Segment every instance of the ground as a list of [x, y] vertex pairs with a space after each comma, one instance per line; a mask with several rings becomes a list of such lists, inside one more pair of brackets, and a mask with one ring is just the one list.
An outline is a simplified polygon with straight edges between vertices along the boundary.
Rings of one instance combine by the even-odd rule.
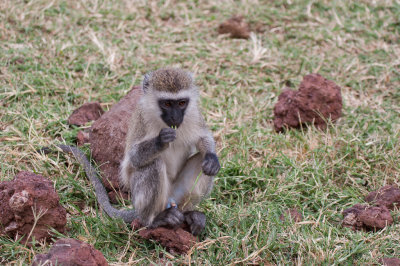
[[[110, 264], [175, 262], [216, 265], [233, 264], [352, 264], [361, 265], [377, 263], [381, 257], [400, 257], [400, 212], [393, 210], [394, 224], [380, 232], [355, 232], [340, 226], [343, 210], [363, 201], [364, 195], [385, 185], [399, 184], [400, 172], [400, 3], [394, 0], [330, 1], [287, 0], [283, 1], [224, 1], [212, 0], [204, 1], [52, 0], [1, 0], [0, 5], [0, 142], [1, 180], [8, 180], [21, 170], [29, 170], [52, 179], [68, 214], [68, 230], [64, 236], [85, 241], [101, 251]], [[186, 68], [194, 72], [200, 89], [203, 113], [217, 141], [222, 168], [216, 179], [211, 197], [199, 206], [209, 219], [204, 239], [188, 256], [176, 256], [168, 253], [158, 244], [142, 240], [121, 221], [113, 221], [99, 211], [92, 188], [80, 167], [72, 157], [61, 155], [44, 156], [34, 153], [37, 148], [63, 142], [73, 144], [78, 128], [69, 128], [67, 119], [74, 109], [88, 101], [99, 101], [106, 110], [142, 80], [142, 75], [148, 71], [166, 65]], [[303, 76], [315, 71], [341, 86], [344, 104], [342, 119], [324, 131], [311, 128], [279, 134], [273, 130], [273, 107], [285, 87], [297, 88]], [[0, 237], [0, 264], [30, 264], [35, 254], [46, 252], [51, 246], [44, 244], [29, 248], [6, 237]], [[218, 35], [218, 25], [236, 13], [262, 29], [247, 39], [232, 39], [227, 35]], [[295, 208], [304, 216], [301, 223], [280, 222], [280, 216], [287, 208]], [[63, 237], [56, 233], [54, 239]]]

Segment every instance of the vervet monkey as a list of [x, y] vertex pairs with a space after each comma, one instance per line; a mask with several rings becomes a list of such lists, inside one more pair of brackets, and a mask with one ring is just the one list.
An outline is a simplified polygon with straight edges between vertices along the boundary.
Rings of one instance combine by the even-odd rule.
[[142, 84], [143, 95], [140, 100], [132, 115], [127, 136], [125, 153], [121, 166], [120, 183], [126, 188], [130, 188], [132, 200], [136, 213], [143, 225], [153, 228], [160, 226], [176, 227], [186, 220], [193, 235], [199, 234], [205, 226], [205, 214], [194, 210], [195, 206], [212, 190], [214, 176], [218, 173], [220, 166], [215, 150], [215, 143], [211, 133], [208, 129], [198, 107], [199, 94], [191, 73], [175, 68], [164, 68], [145, 74]]
[[[134, 210], [119, 210], [111, 206], [107, 193], [96, 172], [82, 151], [75, 147], [64, 145], [57, 146], [64, 151], [72, 153], [84, 167], [86, 174], [94, 186], [97, 199], [102, 209], [111, 217], [120, 218], [129, 223], [138, 217], [142, 224], [151, 228], [162, 226], [177, 227], [184, 221], [189, 225], [192, 234], [197, 235], [204, 229], [206, 220], [204, 213], [194, 210], [195, 206], [205, 197], [209, 195], [213, 186], [213, 179], [220, 169], [219, 161], [215, 151], [215, 143], [211, 133], [208, 129], [200, 112], [198, 105], [199, 94], [191, 73], [175, 68], [164, 68], [145, 74], [142, 84], [143, 95], [140, 100], [132, 115], [126, 140], [125, 154], [120, 169], [120, 181], [125, 188], [130, 189]], [[46, 148], [41, 151], [49, 152]]]

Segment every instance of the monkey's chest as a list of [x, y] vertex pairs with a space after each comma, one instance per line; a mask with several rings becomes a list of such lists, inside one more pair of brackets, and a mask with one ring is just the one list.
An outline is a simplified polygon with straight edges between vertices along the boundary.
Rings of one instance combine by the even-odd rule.
[[193, 145], [193, 147], [181, 145], [169, 145], [171, 146], [162, 153], [163, 160], [166, 166], [166, 170], [168, 178], [172, 181], [176, 179], [177, 176], [181, 170], [185, 165], [189, 157], [196, 152], [196, 149]]

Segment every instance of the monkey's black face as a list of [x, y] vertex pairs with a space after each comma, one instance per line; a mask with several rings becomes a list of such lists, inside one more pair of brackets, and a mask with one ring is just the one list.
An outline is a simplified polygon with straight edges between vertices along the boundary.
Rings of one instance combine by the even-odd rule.
[[185, 113], [185, 111], [189, 103], [189, 98], [182, 98], [177, 100], [175, 99], [162, 99], [158, 101], [160, 108], [162, 112], [161, 117], [166, 124], [170, 127], [179, 127], [183, 120]]

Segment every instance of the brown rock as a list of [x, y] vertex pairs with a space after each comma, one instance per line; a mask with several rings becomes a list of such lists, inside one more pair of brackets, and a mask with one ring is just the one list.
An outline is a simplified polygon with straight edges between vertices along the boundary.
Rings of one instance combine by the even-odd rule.
[[74, 111], [68, 119], [68, 124], [81, 126], [86, 124], [86, 123], [90, 121], [97, 120], [104, 112], [104, 111], [98, 102], [89, 102], [91, 103], [86, 103]]
[[398, 258], [382, 258], [380, 261], [381, 264], [385, 266], [400, 266], [400, 259]]
[[67, 238], [59, 239], [51, 248], [47, 254], [40, 254], [36, 255], [34, 260], [32, 266], [47, 265], [77, 266], [93, 266], [108, 265], [108, 264], [102, 253], [89, 244], [79, 241], [75, 239]]
[[294, 222], [301, 222], [303, 218], [301, 214], [301, 212], [300, 214], [296, 208], [291, 208], [293, 209], [287, 209], [280, 217], [280, 219], [283, 223], [286, 219], [286, 217], [289, 217], [290, 220]]
[[363, 230], [363, 224], [358, 218], [359, 215], [367, 206], [359, 204], [356, 204], [356, 205], [343, 211], [343, 213], [342, 213], [344, 218], [342, 222], [342, 224], [344, 227], [348, 227], [353, 229], [354, 230]]
[[139, 219], [132, 220], [131, 226], [134, 231], [140, 230], [139, 233], [140, 236], [145, 239], [150, 239], [156, 241], [166, 248], [168, 251], [173, 252], [180, 254], [187, 253], [193, 246], [197, 241], [196, 237], [189, 232], [189, 228], [187, 224], [183, 223], [180, 228], [175, 229], [160, 227], [153, 229], [147, 229], [143, 227]]
[[342, 104], [341, 89], [332, 81], [328, 80], [317, 74], [311, 74], [306, 76], [305, 76], [298, 91], [294, 91], [290, 89], [285, 89], [278, 98], [278, 101], [274, 108], [274, 126], [276, 131], [279, 132], [287, 128], [299, 128], [303, 125], [314, 123], [315, 127], [323, 129], [326, 128], [326, 122], [329, 118], [331, 121], [335, 121], [341, 116]]
[[372, 207], [367, 208], [362, 212], [361, 212], [359, 216], [359, 220], [364, 224], [367, 229], [375, 230], [378, 229], [382, 229], [392, 224], [393, 223], [393, 219], [391, 215], [389, 210], [384, 206], [374, 206]]
[[395, 206], [396, 206], [400, 207], [400, 189], [396, 186], [385, 186], [376, 191], [371, 192], [366, 196], [365, 200], [370, 203], [372, 204], [386, 206], [388, 209], [393, 210]]
[[117, 103], [113, 105], [111, 109], [94, 122], [91, 128], [90, 135], [91, 152], [94, 159], [100, 167], [101, 171], [102, 171], [103, 183], [110, 191], [112, 188], [119, 189], [119, 184], [118, 179], [120, 162], [123, 157], [125, 146], [125, 140], [128, 129], [128, 123], [132, 113], [142, 93], [140, 87], [135, 87]]
[[368, 231], [382, 229], [392, 224], [393, 220], [389, 210], [384, 206], [376, 206], [370, 207], [366, 205], [357, 204], [352, 207], [343, 211], [344, 218], [342, 224], [344, 227], [348, 227], [354, 230], [361, 230]]
[[77, 134], [77, 146], [81, 146], [85, 144], [85, 143], [89, 143], [89, 132], [85, 131], [79, 131]]
[[243, 16], [232, 16], [232, 17], [219, 25], [218, 29], [218, 33], [221, 34], [227, 34], [229, 33], [231, 38], [237, 38], [248, 39], [250, 36], [250, 28], [248, 24], [244, 19]]
[[[0, 183], [0, 234], [6, 234], [13, 238], [19, 239], [23, 236], [22, 242], [25, 243], [30, 241], [33, 237], [37, 240], [48, 239], [51, 235], [49, 228], [53, 228], [62, 233], [63, 233], [67, 221], [66, 216], [66, 210], [59, 204], [59, 197], [53, 187], [53, 182], [41, 176], [28, 172], [21, 172], [11, 181], [5, 181]], [[33, 230], [32, 229], [35, 222], [35, 215], [39, 218]], [[28, 236], [32, 230], [29, 240]]]
[[190, 233], [182, 228], [172, 229], [161, 227], [153, 229], [144, 229], [138, 232], [140, 236], [146, 239], [151, 239], [157, 241], [169, 251], [181, 254], [187, 253], [196, 242], [196, 238]]

